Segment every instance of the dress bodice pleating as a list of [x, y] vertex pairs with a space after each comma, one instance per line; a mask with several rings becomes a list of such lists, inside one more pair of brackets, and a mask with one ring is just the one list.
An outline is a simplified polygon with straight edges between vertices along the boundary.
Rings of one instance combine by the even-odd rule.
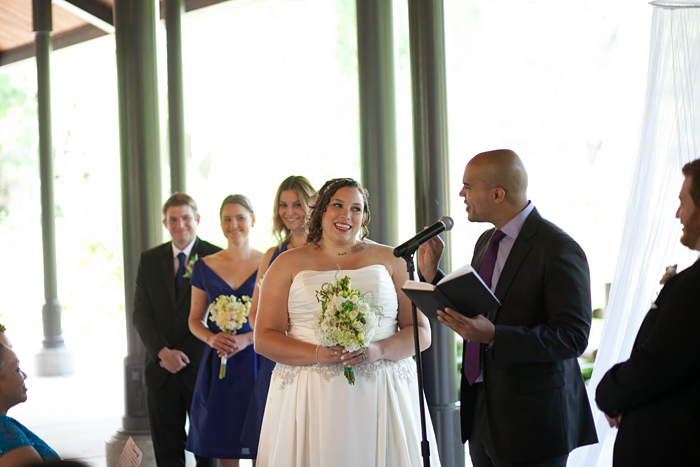
[[320, 290], [323, 284], [347, 276], [351, 279], [350, 287], [365, 292], [369, 292], [366, 298], [369, 302], [373, 301], [380, 309], [382, 316], [373, 340], [381, 340], [394, 334], [397, 330], [397, 309], [398, 305], [394, 285], [391, 277], [383, 265], [373, 265], [361, 269], [353, 270], [329, 271], [317, 271], [305, 270], [300, 272], [296, 275], [290, 288], [288, 303], [289, 317], [288, 335], [305, 342], [318, 344], [313, 328], [313, 321], [314, 313], [320, 309], [321, 305], [316, 298], [316, 291]]

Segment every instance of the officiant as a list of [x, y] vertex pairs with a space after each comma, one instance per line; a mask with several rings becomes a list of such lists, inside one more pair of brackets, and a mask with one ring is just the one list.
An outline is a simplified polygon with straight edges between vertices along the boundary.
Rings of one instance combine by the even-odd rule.
[[[464, 338], [463, 371], [461, 377], [461, 429], [463, 441], [469, 440], [469, 452], [474, 466], [565, 466], [570, 451], [579, 446], [596, 443], [597, 437], [577, 357], [586, 349], [592, 318], [589, 272], [586, 256], [578, 244], [562, 230], [542, 217], [527, 196], [528, 177], [524, 164], [515, 152], [508, 150], [494, 150], [476, 155], [465, 167], [461, 192], [469, 222], [486, 222], [495, 225], [480, 236], [475, 247], [472, 265], [502, 304], [487, 314], [469, 318], [450, 308], [438, 311], [438, 319]], [[420, 246], [417, 256], [418, 267], [424, 280], [436, 284], [444, 275], [437, 267], [444, 245], [438, 236]]]

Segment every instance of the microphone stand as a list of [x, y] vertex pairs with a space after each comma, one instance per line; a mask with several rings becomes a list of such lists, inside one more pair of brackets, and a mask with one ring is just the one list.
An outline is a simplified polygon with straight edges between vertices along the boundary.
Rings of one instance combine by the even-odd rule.
[[[415, 304], [411, 300], [412, 310], [412, 319], [414, 335], [415, 354], [417, 371], [420, 415], [422, 437], [421, 446], [421, 451], [423, 459], [423, 463], [424, 467], [430, 467], [430, 452], [429, 443], [427, 439], [423, 382], [422, 361], [420, 348], [418, 327], [417, 322], [417, 309]], [[414, 252], [406, 254], [403, 258], [407, 264], [407, 270], [411, 280], [414, 275], [415, 269], [413, 257]]]

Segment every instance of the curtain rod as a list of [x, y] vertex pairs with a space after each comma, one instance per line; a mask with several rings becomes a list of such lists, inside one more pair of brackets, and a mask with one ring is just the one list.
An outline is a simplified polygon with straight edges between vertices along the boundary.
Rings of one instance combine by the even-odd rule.
[[649, 2], [650, 5], [658, 7], [670, 9], [685, 8], [700, 8], [700, 1], [692, 1], [685, 2], [681, 0], [671, 1], [673, 0], [657, 0]]

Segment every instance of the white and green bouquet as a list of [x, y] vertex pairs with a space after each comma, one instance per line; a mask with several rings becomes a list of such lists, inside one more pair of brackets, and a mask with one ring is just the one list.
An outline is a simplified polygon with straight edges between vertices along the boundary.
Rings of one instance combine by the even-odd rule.
[[[327, 347], [340, 345], [350, 352], [362, 349], [363, 351], [371, 341], [379, 324], [381, 313], [380, 309], [372, 303], [371, 292], [364, 292], [351, 288], [351, 281], [348, 275], [338, 280], [336, 272], [335, 281], [322, 284], [320, 291], [316, 291], [316, 298], [321, 304], [321, 309], [315, 313], [314, 326], [315, 336], [320, 344]], [[345, 377], [351, 385], [355, 383], [354, 369], [345, 365], [344, 370]]]
[[[243, 296], [239, 298], [233, 295], [220, 295], [209, 305], [209, 319], [213, 322], [225, 333], [229, 335], [241, 328], [247, 319], [251, 304], [251, 299], [247, 296]], [[226, 370], [227, 358], [222, 355], [219, 375], [219, 379], [223, 379], [226, 374]]]

